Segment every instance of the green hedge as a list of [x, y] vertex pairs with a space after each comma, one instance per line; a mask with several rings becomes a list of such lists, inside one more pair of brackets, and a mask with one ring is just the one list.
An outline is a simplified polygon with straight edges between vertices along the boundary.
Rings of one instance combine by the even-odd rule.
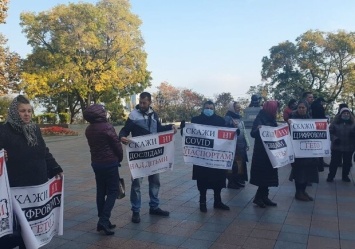
[[57, 120], [57, 115], [54, 113], [43, 113], [45, 114], [40, 114], [35, 117], [36, 123], [41, 124], [56, 124]]
[[70, 113], [60, 113], [58, 114], [59, 116], [59, 123], [62, 124], [69, 124], [70, 122]]

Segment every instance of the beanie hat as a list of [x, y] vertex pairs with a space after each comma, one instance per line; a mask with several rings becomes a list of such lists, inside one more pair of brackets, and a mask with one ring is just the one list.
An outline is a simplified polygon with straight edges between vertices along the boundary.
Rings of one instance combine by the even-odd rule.
[[348, 108], [345, 107], [340, 110], [340, 114], [341, 114], [345, 111], [349, 111], [347, 112], [351, 113], [351, 110]]

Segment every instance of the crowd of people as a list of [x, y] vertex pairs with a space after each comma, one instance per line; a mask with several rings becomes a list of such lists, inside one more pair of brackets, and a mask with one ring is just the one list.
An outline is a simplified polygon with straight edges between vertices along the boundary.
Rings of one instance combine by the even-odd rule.
[[[213, 101], [208, 101], [203, 104], [201, 114], [191, 119], [191, 123], [222, 127], [235, 128], [237, 137], [234, 162], [231, 170], [210, 168], [199, 165], [193, 165], [192, 179], [196, 180], [199, 193], [199, 207], [201, 212], [207, 212], [206, 194], [208, 189], [212, 189], [214, 193], [214, 208], [227, 211], [231, 209], [221, 200], [221, 192], [223, 188], [237, 189], [244, 187], [247, 181], [258, 187], [253, 202], [257, 207], [278, 206], [275, 202], [269, 198], [269, 187], [275, 187], [279, 186], [278, 169], [273, 167], [263, 145], [259, 131], [261, 126], [278, 127], [277, 116], [281, 104], [277, 101], [271, 100], [264, 102], [254, 121], [251, 129], [250, 136], [255, 139], [249, 177], [247, 166], [248, 158], [247, 154], [250, 144], [241, 113], [241, 107], [239, 103], [234, 101], [229, 104], [227, 112], [224, 117], [217, 115]], [[96, 200], [98, 216], [97, 231], [102, 231], [107, 235], [113, 235], [116, 225], [111, 223], [110, 218], [118, 193], [119, 173], [120, 164], [123, 158], [122, 144], [128, 144], [130, 140], [129, 136], [133, 137], [172, 130], [176, 133], [177, 129], [174, 125], [162, 125], [157, 114], [151, 106], [152, 100], [151, 94], [147, 92], [142, 92], [139, 98], [139, 103], [130, 114], [119, 134], [115, 132], [114, 128], [108, 121], [104, 106], [95, 104], [88, 107], [83, 113], [84, 119], [90, 123], [85, 133], [90, 148], [91, 158], [91, 166], [94, 172], [96, 181]], [[0, 148], [4, 148], [10, 187], [39, 185], [47, 182], [50, 177], [63, 177], [63, 171], [50, 152], [45, 143], [38, 126], [32, 122], [33, 109], [28, 99], [19, 94], [12, 102], [10, 106], [6, 123], [0, 126]], [[331, 144], [331, 160], [327, 182], [333, 182], [338, 168], [342, 164], [342, 179], [345, 183], [350, 181], [349, 174], [352, 163], [352, 157], [355, 150], [355, 117], [346, 104], [342, 104], [337, 114], [330, 123], [329, 127]], [[291, 173], [289, 179], [295, 183], [295, 199], [302, 201], [311, 201], [314, 199], [305, 191], [308, 185], [319, 182], [319, 174], [323, 169], [323, 160], [316, 158], [296, 158], [292, 166]], [[285, 122], [295, 119], [326, 119], [323, 97], [314, 99], [312, 92], [305, 92], [300, 100], [290, 99], [282, 115]], [[148, 175], [149, 189], [149, 214], [168, 217], [169, 212], [160, 208], [159, 196], [160, 182], [159, 174]], [[142, 178], [132, 180], [130, 195], [132, 216], [130, 220], [134, 223], [140, 223], [141, 195]], [[1, 248], [11, 248], [19, 244], [21, 248], [25, 248], [19, 234], [21, 230], [14, 217], [14, 234], [5, 236], [0, 239]], [[181, 130], [186, 123], [182, 121]]]

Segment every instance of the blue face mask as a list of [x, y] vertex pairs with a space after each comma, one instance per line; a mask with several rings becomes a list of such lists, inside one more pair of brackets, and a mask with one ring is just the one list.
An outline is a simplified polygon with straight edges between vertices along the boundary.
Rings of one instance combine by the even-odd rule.
[[205, 115], [209, 117], [213, 115], [214, 114], [214, 110], [210, 109], [204, 109], [203, 112]]

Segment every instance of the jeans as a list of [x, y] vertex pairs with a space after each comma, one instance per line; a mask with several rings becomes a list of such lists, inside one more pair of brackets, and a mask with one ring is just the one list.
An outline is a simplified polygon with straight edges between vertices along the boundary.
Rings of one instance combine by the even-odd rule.
[[96, 200], [99, 220], [98, 224], [106, 226], [110, 224], [109, 220], [111, 215], [111, 212], [114, 206], [116, 199], [118, 195], [118, 184], [119, 178], [118, 167], [112, 167], [108, 168], [100, 169], [94, 168], [96, 183], [97, 192], [96, 196]]
[[[150, 200], [149, 205], [152, 210], [157, 209], [159, 205], [158, 192], [159, 194], [160, 185], [160, 181], [159, 174], [156, 174], [148, 176], [149, 188], [149, 192]], [[138, 178], [133, 180], [132, 181], [130, 199], [132, 207], [131, 210], [134, 212], [140, 212], [141, 204], [141, 193], [140, 188], [143, 178]]]

